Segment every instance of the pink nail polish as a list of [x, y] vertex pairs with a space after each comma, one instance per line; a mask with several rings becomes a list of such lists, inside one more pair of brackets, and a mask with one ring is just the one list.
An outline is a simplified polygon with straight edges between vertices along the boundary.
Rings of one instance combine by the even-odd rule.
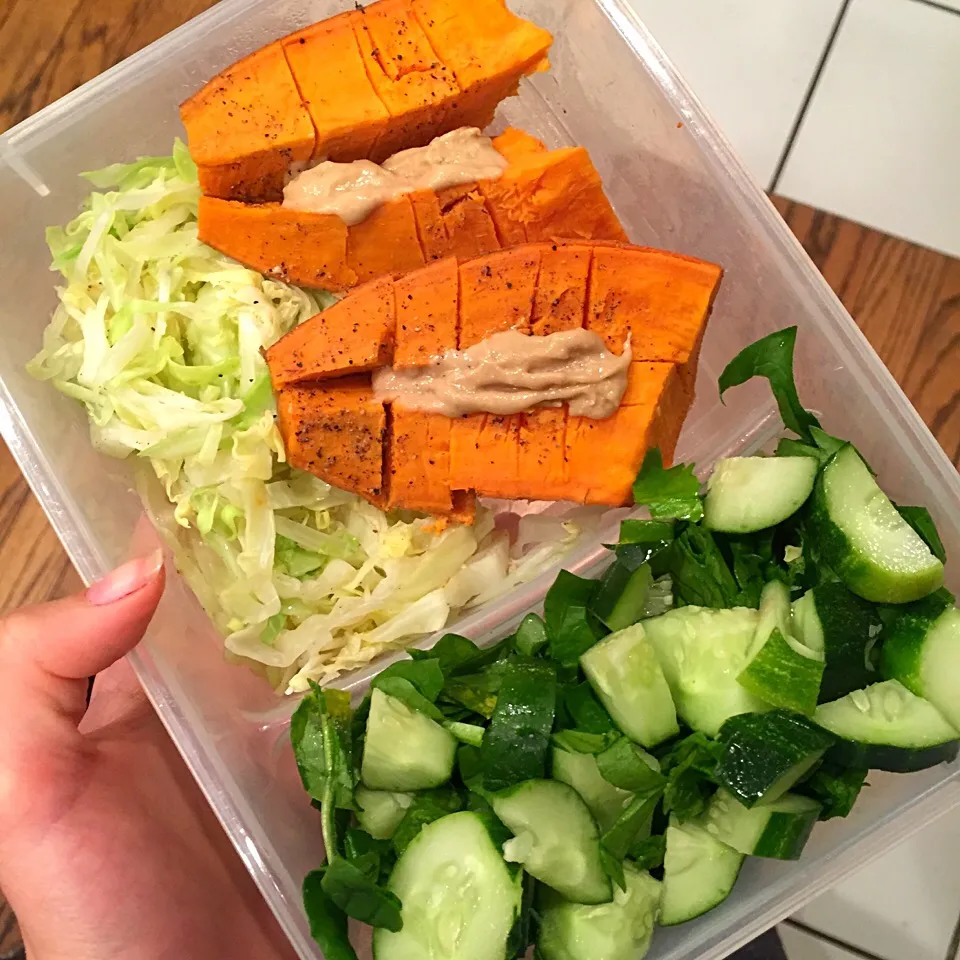
[[144, 587], [154, 579], [163, 564], [163, 551], [158, 549], [152, 553], [127, 562], [90, 586], [86, 592], [86, 599], [93, 605], [105, 605], [113, 603], [136, 592]]

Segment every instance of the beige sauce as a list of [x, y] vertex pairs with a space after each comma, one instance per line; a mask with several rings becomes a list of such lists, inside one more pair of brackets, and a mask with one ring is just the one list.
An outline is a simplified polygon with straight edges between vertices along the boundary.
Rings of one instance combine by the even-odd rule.
[[555, 406], [567, 401], [571, 415], [602, 419], [614, 414], [626, 390], [631, 351], [628, 342], [621, 357], [610, 353], [597, 333], [578, 328], [545, 336], [528, 336], [515, 331], [500, 332], [463, 351], [449, 351], [424, 366], [396, 370], [387, 367], [376, 370], [372, 377], [375, 396], [384, 401], [395, 402], [407, 408], [456, 417], [476, 412], [506, 415], [526, 411], [538, 406]]
[[323, 162], [295, 176], [284, 188], [283, 206], [296, 210], [337, 215], [351, 226], [363, 221], [379, 206], [402, 195], [420, 190], [438, 190], [479, 180], [499, 177], [509, 163], [494, 147], [490, 138], [483, 136], [477, 128], [460, 128], [436, 138], [426, 146], [402, 151], [387, 159], [382, 166], [363, 160], [346, 163]]

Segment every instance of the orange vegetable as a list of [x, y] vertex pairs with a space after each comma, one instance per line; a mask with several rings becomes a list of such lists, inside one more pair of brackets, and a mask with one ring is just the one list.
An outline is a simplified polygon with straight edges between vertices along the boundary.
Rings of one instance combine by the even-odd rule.
[[225, 198], [264, 200], [280, 199], [287, 172], [293, 165], [306, 163], [314, 153], [315, 131], [309, 115], [303, 104], [280, 43], [274, 43], [260, 49], [221, 73], [180, 106], [181, 118], [187, 132], [192, 156], [198, 167], [199, 182], [204, 193]]
[[424, 145], [435, 136], [461, 126], [486, 127], [500, 101], [515, 92], [521, 76], [546, 67], [551, 35], [510, 13], [501, 0], [383, 0], [333, 17], [270, 44], [221, 73], [180, 107], [204, 193], [221, 198], [263, 201], [280, 199], [286, 176], [310, 159], [344, 162], [363, 158], [379, 161], [402, 148]]
[[706, 262], [655, 249], [596, 245], [594, 251], [586, 326], [603, 336], [612, 352], [619, 354], [629, 336], [635, 360], [656, 360], [686, 363], [701, 338], [722, 274], [721, 267]]
[[275, 390], [292, 383], [311, 381], [363, 372], [392, 363], [396, 318], [394, 286], [391, 278], [382, 278], [358, 288], [349, 299], [342, 300], [296, 327], [270, 347], [265, 355]]
[[383, 477], [383, 453], [386, 430], [386, 412], [383, 404], [375, 399], [368, 378], [348, 377], [332, 381], [285, 386], [277, 394], [278, 422], [290, 466], [313, 474], [342, 489], [356, 493], [382, 509], [386, 504]]
[[566, 408], [543, 408], [529, 411], [522, 415], [519, 434], [519, 479], [517, 497], [529, 499], [561, 500], [567, 498], [569, 483], [569, 471], [566, 459], [566, 436], [568, 416]]
[[419, 271], [399, 277], [394, 284], [397, 315], [396, 341], [393, 360], [395, 368], [425, 365], [433, 357], [439, 355], [458, 342], [458, 308], [459, 288], [458, 267], [455, 259], [447, 258]]
[[593, 248], [587, 246], [564, 245], [546, 248], [542, 251], [539, 274], [532, 315], [532, 333], [541, 337], [560, 331], [581, 328], [584, 322], [588, 280]]
[[484, 127], [490, 123], [497, 105], [505, 98], [516, 93], [520, 78], [548, 68], [547, 53], [553, 39], [548, 32], [517, 17], [508, 10], [504, 0], [412, 0], [413, 11], [438, 57], [453, 73], [462, 92], [456, 102], [457, 125]]
[[437, 196], [447, 240], [443, 256], [454, 256], [462, 260], [468, 260], [501, 249], [494, 223], [478, 185], [474, 183], [446, 188], [438, 192]]
[[425, 261], [419, 242], [412, 204], [408, 196], [400, 196], [395, 200], [378, 207], [362, 222], [347, 229], [346, 264], [355, 274], [359, 283], [387, 274], [411, 271], [423, 266]]
[[452, 513], [453, 503], [450, 485], [450, 443], [451, 419], [439, 414], [429, 414], [408, 410], [394, 403], [391, 409], [388, 443], [389, 489], [388, 506], [407, 508], [440, 515]]
[[531, 245], [501, 251], [460, 264], [460, 323], [459, 348], [464, 349], [497, 332], [513, 329], [529, 332], [541, 250], [538, 246]]

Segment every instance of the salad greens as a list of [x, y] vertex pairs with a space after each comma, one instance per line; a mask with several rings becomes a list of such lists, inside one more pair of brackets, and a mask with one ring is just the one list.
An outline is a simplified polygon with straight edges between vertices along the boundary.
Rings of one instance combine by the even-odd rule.
[[[643, 957], [652, 923], [679, 924], [712, 909], [730, 893], [745, 855], [797, 859], [816, 821], [849, 815], [871, 767], [896, 771], [920, 769], [958, 756], [960, 733], [947, 719], [960, 699], [960, 679], [948, 670], [960, 646], [960, 615], [936, 574], [943, 550], [932, 519], [923, 508], [888, 508], [886, 540], [839, 537], [846, 521], [828, 487], [832, 470], [858, 456], [849, 444], [829, 436], [800, 404], [791, 370], [796, 331], [790, 328], [745, 349], [722, 374], [722, 391], [757, 375], [768, 379], [794, 438], [786, 438], [770, 458], [742, 458], [703, 494], [690, 465], [664, 468], [658, 451], [645, 459], [634, 492], [652, 518], [623, 520], [613, 564], [598, 581], [562, 571], [545, 596], [543, 618], [529, 613], [514, 632], [486, 650], [453, 633], [383, 672], [372, 684], [374, 701], [385, 696], [420, 720], [395, 733], [396, 756], [364, 747], [383, 734], [365, 698], [348, 726], [342, 695], [313, 688], [295, 715], [291, 733], [304, 787], [321, 807], [328, 847], [327, 873], [307, 876], [303, 899], [315, 937], [329, 956], [341, 959], [346, 915], [371, 924], [378, 960], [407, 957], [399, 943], [444, 944], [435, 956], [518, 959], [532, 942], [542, 957], [570, 957], [589, 943], [599, 960]], [[456, 742], [456, 761], [435, 757], [446, 778], [440, 786], [404, 793], [410, 767], [431, 766], [422, 755], [447, 751]], [[842, 502], [847, 512], [886, 502], [868, 468], [851, 472], [863, 490]], [[478, 926], [445, 927], [443, 905], [453, 896], [477, 904]], [[362, 832], [349, 791], [359, 783], [356, 796], [389, 814], [376, 820], [377, 839]], [[875, 593], [916, 595], [912, 603], [875, 599]], [[641, 912], [647, 933], [635, 935]], [[761, 476], [777, 489], [757, 488]], [[824, 537], [832, 563], [822, 560]]]
[[557, 561], [587, 526], [598, 521], [599, 510], [585, 508], [572, 518], [522, 517], [514, 544], [482, 510], [475, 526], [437, 530], [433, 519], [409, 514], [387, 515], [358, 498], [287, 466], [274, 415], [274, 399], [261, 350], [335, 300], [330, 294], [300, 290], [247, 269], [200, 242], [197, 231], [198, 175], [185, 145], [177, 141], [170, 157], [149, 157], [84, 175], [96, 189], [73, 222], [47, 231], [53, 269], [60, 272], [59, 303], [28, 371], [86, 406], [94, 446], [109, 456], [137, 458], [139, 486], [150, 514], [173, 549], [178, 567], [226, 639], [227, 651], [266, 675], [278, 689], [305, 693], [311, 681], [325, 682], [445, 626], [452, 614], [526, 582]]

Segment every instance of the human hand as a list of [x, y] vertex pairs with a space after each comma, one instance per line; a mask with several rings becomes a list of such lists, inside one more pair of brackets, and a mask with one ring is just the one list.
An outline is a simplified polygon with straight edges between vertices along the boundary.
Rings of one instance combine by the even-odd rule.
[[[182, 762], [127, 663], [121, 658], [139, 642], [164, 589], [160, 551], [122, 566], [80, 595], [14, 612], [0, 622], [0, 885], [18, 917], [30, 960], [188, 960], [293, 958], [294, 954]], [[86, 706], [87, 677], [97, 673], [90, 705]]]

